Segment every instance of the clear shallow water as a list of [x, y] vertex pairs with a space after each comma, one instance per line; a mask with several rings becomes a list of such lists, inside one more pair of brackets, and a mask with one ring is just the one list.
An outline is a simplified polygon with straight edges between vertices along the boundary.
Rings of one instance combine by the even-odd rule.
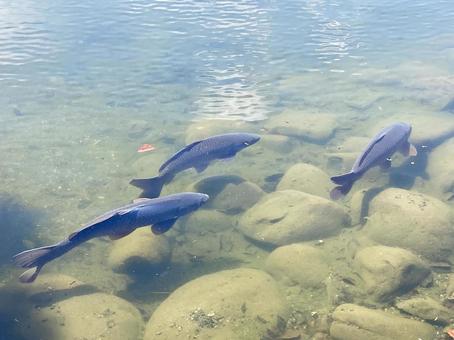
[[[292, 151], [269, 151], [265, 145], [238, 157], [234, 162], [217, 164], [200, 176], [190, 173], [182, 175], [166, 189], [168, 193], [184, 190], [193, 181], [215, 174], [238, 174], [269, 192], [276, 186], [265, 178], [281, 173], [295, 163], [308, 161], [333, 175], [337, 170], [327, 167], [326, 156], [349, 136], [369, 136], [379, 120], [391, 114], [415, 112], [428, 115], [438, 111], [453, 97], [454, 25], [454, 7], [450, 1], [321, 1], [224, 1], [220, 2], [176, 1], [18, 2], [0, 1], [0, 80], [3, 88], [0, 97], [0, 164], [1, 210], [6, 217], [0, 226], [8, 245], [1, 253], [1, 282], [14, 281], [19, 273], [8, 264], [10, 256], [20, 250], [57, 241], [96, 215], [133, 199], [138, 192], [127, 185], [131, 178], [153, 175], [161, 162], [207, 127], [205, 120], [226, 119], [251, 124], [216, 122], [213, 131], [245, 129], [266, 134], [268, 118], [287, 110], [334, 114], [343, 123], [328, 141], [316, 144], [291, 140]], [[166, 294], [148, 294], [150, 285], [156, 291], [171, 291], [190, 279], [216, 270], [243, 266], [262, 267], [268, 251], [250, 244], [237, 233], [231, 233], [232, 242], [250, 250], [194, 262], [192, 249], [174, 250], [173, 269], [160, 281], [141, 276], [133, 285], [124, 277], [113, 273], [106, 263], [105, 255], [113, 245], [95, 240], [45, 268], [50, 272], [58, 271], [124, 297], [142, 309], [146, 319]], [[143, 143], [153, 143], [158, 149], [150, 154], [136, 154], [137, 147]], [[202, 249], [196, 249], [196, 255], [208, 257]]]

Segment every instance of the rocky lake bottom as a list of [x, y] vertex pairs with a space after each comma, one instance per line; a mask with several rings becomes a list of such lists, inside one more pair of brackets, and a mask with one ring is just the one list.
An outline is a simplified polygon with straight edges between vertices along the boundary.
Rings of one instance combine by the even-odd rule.
[[[99, 98], [76, 98], [55, 108], [45, 119], [40, 115], [11, 116], [0, 128], [7, 140], [0, 147], [8, 157], [4, 167], [0, 203], [3, 219], [0, 223], [2, 235], [0, 297], [0, 339], [241, 339], [315, 339], [355, 340], [360, 339], [449, 339], [446, 330], [454, 328], [454, 113], [442, 109], [453, 93], [454, 79], [443, 70], [417, 60], [388, 69], [366, 69], [363, 76], [344, 83], [340, 75], [308, 73], [276, 80], [276, 94], [283, 106], [267, 119], [258, 121], [202, 119], [187, 121], [173, 117], [149, 117], [139, 113], [131, 120], [122, 107], [112, 108], [110, 127], [103, 123], [107, 117], [98, 115], [80, 125], [81, 119]], [[35, 284], [23, 285], [16, 281], [21, 270], [11, 267], [10, 256], [18, 251], [56, 242], [98, 214], [135, 199], [140, 192], [127, 184], [132, 178], [153, 176], [164, 159], [186, 144], [208, 136], [233, 131], [260, 133], [262, 141], [241, 152], [230, 162], [217, 162], [200, 175], [192, 171], [177, 176], [164, 190], [163, 194], [194, 190], [210, 194], [210, 201], [203, 208], [178, 222], [170, 231], [158, 237], [145, 227], [118, 241], [99, 239], [88, 242], [46, 266]], [[344, 200], [330, 201], [331, 176], [348, 171], [358, 154], [378, 130], [395, 121], [408, 122], [413, 128], [411, 139], [420, 153], [415, 158], [393, 157], [393, 167], [385, 172], [375, 168], [360, 180]], [[153, 143], [157, 150], [139, 155], [135, 150], [143, 143]], [[336, 90], [320, 100], [319, 94], [328, 83]], [[41, 124], [48, 134], [29, 127]]]

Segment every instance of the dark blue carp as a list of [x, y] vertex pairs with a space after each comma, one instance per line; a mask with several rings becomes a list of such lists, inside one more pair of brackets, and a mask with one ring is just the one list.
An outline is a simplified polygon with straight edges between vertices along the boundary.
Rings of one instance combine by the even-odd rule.
[[331, 198], [335, 200], [347, 194], [351, 189], [355, 181], [357, 180], [372, 167], [379, 166], [384, 169], [390, 168], [391, 162], [391, 156], [398, 151], [405, 156], [416, 156], [417, 150], [408, 140], [411, 133], [411, 125], [404, 123], [395, 123], [381, 130], [372, 140], [356, 160], [351, 171], [347, 174], [331, 177], [332, 181], [340, 186], [335, 187], [330, 193]]
[[260, 140], [260, 136], [255, 134], [247, 133], [228, 133], [226, 134], [218, 135], [194, 142], [186, 146], [175, 154], [160, 167], [158, 176], [146, 179], [133, 179], [130, 184], [142, 189], [143, 191], [140, 197], [153, 198], [159, 196], [164, 185], [172, 180], [178, 173], [188, 169], [193, 168], [199, 173], [205, 170], [212, 161], [232, 158], [240, 151], [249, 146], [254, 144]]
[[14, 260], [15, 264], [23, 268], [31, 268], [23, 273], [19, 278], [21, 282], [26, 283], [33, 282], [45, 264], [61, 256], [77, 246], [93, 238], [107, 236], [114, 240], [125, 236], [131, 233], [137, 228], [151, 225], [152, 232], [156, 234], [161, 234], [167, 231], [172, 227], [179, 217], [195, 211], [209, 199], [208, 195], [199, 193], [180, 193], [159, 198], [151, 199], [144, 198], [135, 200], [134, 203], [112, 210], [96, 218], [77, 231], [73, 233], [66, 239], [56, 244], [24, 251], [14, 256]]

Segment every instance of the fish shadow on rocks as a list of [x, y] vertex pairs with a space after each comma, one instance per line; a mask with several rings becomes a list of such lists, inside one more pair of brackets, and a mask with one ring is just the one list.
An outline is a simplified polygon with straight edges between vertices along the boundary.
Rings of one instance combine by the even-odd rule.
[[430, 176], [426, 173], [426, 169], [428, 161], [428, 157], [429, 151], [419, 152], [417, 157], [407, 160], [400, 166], [389, 169], [389, 180], [388, 185], [372, 188], [366, 191], [362, 200], [359, 217], [360, 219], [360, 224], [363, 225], [366, 223], [366, 218], [368, 215], [370, 202], [382, 191], [390, 187], [395, 187], [408, 190], [412, 188], [415, 182], [417, 176], [427, 180]]
[[36, 306], [43, 307], [51, 306], [53, 304], [67, 299], [79, 296], [87, 295], [95, 293], [100, 291], [96, 287], [88, 284], [76, 285], [78, 286], [62, 289], [53, 290], [50, 292], [41, 292], [30, 295], [30, 301], [32, 301]]
[[27, 206], [18, 199], [11, 195], [6, 193], [0, 193], [0, 232], [2, 236], [2, 247], [0, 247], [0, 265], [10, 263], [12, 256], [18, 252], [23, 250], [25, 246], [23, 242], [24, 240], [35, 241], [33, 236], [35, 227], [44, 217], [44, 213], [38, 209]]
[[131, 277], [131, 281], [124, 290], [119, 291], [116, 295], [130, 301], [137, 301], [149, 303], [157, 301], [161, 301], [169, 295], [176, 289], [186, 283], [201, 276], [224, 270], [235, 268], [242, 264], [240, 260], [228, 258], [217, 259], [212, 261], [205, 260], [201, 255], [200, 260], [196, 261], [192, 260], [188, 254], [188, 263], [177, 263], [169, 265], [167, 269], [159, 273], [152, 275], [149, 273], [139, 273], [135, 276]]
[[[20, 328], [29, 327], [28, 322], [38, 309], [51, 306], [57, 302], [77, 296], [94, 293], [98, 291], [95, 287], [87, 285], [78, 285], [71, 288], [47, 290], [28, 295], [24, 287], [15, 284], [5, 286], [0, 288], [0, 340], [25, 340], [30, 338], [24, 336]], [[44, 321], [40, 326], [40, 338], [47, 339], [58, 339], [60, 334], [58, 330], [49, 325]]]
[[398, 167], [392, 168], [390, 172], [390, 185], [394, 187], [398, 187], [404, 189], [411, 189], [415, 182], [416, 177], [420, 177], [427, 181], [430, 177], [426, 171], [430, 149], [426, 149], [426, 150], [418, 152], [418, 156], [407, 159], [403, 164]]

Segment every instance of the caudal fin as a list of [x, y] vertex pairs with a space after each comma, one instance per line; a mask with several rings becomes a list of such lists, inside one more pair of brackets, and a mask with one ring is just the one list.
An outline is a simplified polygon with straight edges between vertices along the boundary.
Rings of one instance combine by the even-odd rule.
[[22, 283], [30, 283], [34, 282], [38, 275], [42, 267], [40, 266], [36, 267], [34, 267], [26, 271], [19, 276], [19, 281]]
[[337, 200], [344, 196], [348, 194], [348, 193], [351, 189], [354, 182], [348, 182], [343, 185], [338, 186], [334, 188], [330, 191], [330, 198], [333, 200]]
[[352, 187], [354, 182], [358, 179], [359, 175], [353, 172], [337, 176], [331, 177], [331, 181], [338, 185], [340, 185], [331, 190], [330, 195], [331, 199], [336, 200], [348, 194]]
[[140, 196], [142, 198], [154, 198], [159, 197], [160, 194], [165, 181], [163, 177], [158, 176], [156, 177], [145, 179], [134, 179], [130, 181], [130, 184], [143, 190], [143, 191]]
[[352, 172], [345, 174], [331, 177], [331, 181], [339, 185], [343, 185], [350, 182], [354, 182], [357, 178], [358, 176], [356, 173]]
[[13, 257], [14, 263], [18, 266], [24, 268], [31, 268], [22, 274], [19, 278], [20, 281], [24, 283], [29, 283], [34, 281], [38, 275], [42, 267], [48, 262], [54, 259], [53, 253], [59, 245], [52, 245], [33, 249], [21, 252]]

